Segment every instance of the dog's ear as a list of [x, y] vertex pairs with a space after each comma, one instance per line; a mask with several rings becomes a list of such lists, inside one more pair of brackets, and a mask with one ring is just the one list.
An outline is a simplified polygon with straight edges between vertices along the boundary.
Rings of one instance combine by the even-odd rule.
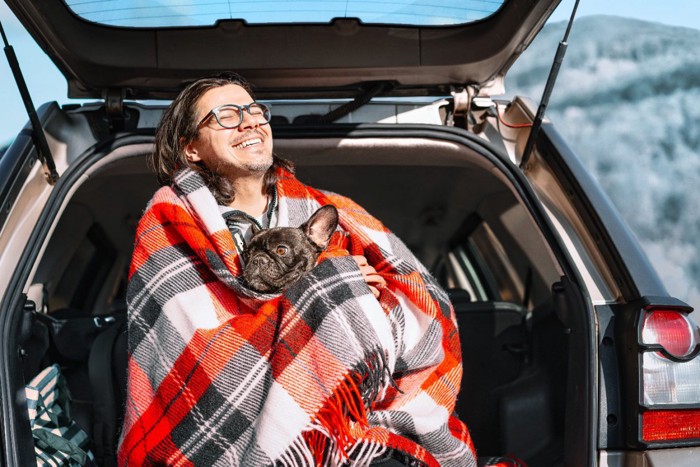
[[309, 220], [300, 227], [311, 241], [320, 248], [324, 249], [328, 246], [330, 239], [338, 224], [338, 213], [336, 208], [331, 205], [327, 205], [318, 209], [309, 219]]

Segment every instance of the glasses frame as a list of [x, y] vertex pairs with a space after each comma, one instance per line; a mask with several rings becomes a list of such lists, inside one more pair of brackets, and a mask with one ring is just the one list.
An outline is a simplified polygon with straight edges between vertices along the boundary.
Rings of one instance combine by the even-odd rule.
[[[226, 129], [233, 129], [239, 127], [243, 122], [243, 112], [246, 111], [254, 119], [262, 125], [269, 124], [271, 116], [270, 106], [259, 102], [253, 102], [247, 105], [229, 104], [224, 104], [216, 107], [209, 111], [200, 121], [197, 128], [201, 128], [211, 118], [212, 114], [219, 126]], [[238, 109], [238, 111], [240, 118], [237, 124], [233, 126], [227, 126], [221, 123], [219, 116], [219, 111], [223, 108], [230, 108], [232, 107]], [[264, 121], [262, 121], [256, 116], [251, 113], [251, 106], [255, 106], [260, 107], [263, 112]]]

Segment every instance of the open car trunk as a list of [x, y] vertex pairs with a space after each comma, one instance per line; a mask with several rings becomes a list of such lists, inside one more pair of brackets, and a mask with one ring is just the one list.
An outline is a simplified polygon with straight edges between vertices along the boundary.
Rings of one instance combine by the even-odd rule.
[[[590, 425], [576, 401], [587, 366], [574, 364], [580, 358], [571, 337], [586, 335], [574, 332], [577, 316], [582, 314], [562, 273], [561, 260], [545, 240], [549, 234], [528, 200], [533, 196], [516, 172], [492, 146], [462, 130], [421, 125], [304, 127], [274, 126], [275, 153], [296, 163], [298, 178], [311, 185], [351, 197], [396, 233], [439, 280], [454, 304], [460, 332], [464, 370], [456, 411], [468, 426], [480, 456], [510, 453], [535, 466], [563, 465], [569, 459], [575, 459], [585, 447], [576, 428]], [[30, 257], [26, 284], [32, 331], [21, 335], [27, 355], [20, 370], [26, 382], [47, 365], [58, 362], [67, 378], [74, 400], [73, 417], [91, 437], [93, 449], [102, 465], [113, 461], [123, 408], [126, 358], [124, 345], [125, 289], [136, 224], [150, 196], [159, 187], [146, 162], [153, 147], [153, 129], [142, 129], [90, 145], [95, 133], [88, 132], [89, 111], [72, 114], [59, 111], [53, 118], [75, 120], [70, 143], [89, 149], [65, 156], [71, 164], [61, 179], [65, 186], [54, 191], [43, 219], [47, 222]], [[28, 425], [16, 438], [25, 453], [33, 443]], [[159, 110], [142, 110], [141, 122], [156, 122]], [[17, 414], [27, 409], [18, 404]]]

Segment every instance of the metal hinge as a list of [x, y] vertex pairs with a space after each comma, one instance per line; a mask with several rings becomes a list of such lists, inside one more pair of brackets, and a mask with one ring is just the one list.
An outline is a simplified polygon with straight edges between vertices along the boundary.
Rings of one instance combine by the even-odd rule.
[[118, 89], [112, 88], [104, 91], [105, 111], [109, 124], [110, 131], [113, 132], [122, 131], [124, 128], [124, 123], [125, 119], [124, 108], [125, 91], [122, 87]]
[[455, 115], [468, 115], [471, 105], [472, 99], [478, 94], [479, 90], [476, 85], [469, 85], [458, 91], [453, 90], [451, 93], [453, 100], [453, 111]]
[[466, 87], [457, 89], [458, 88], [452, 88], [451, 92], [452, 100], [452, 104], [451, 108], [446, 116], [445, 121], [445, 126], [455, 126], [455, 121], [459, 122], [463, 125], [469, 118], [469, 112], [471, 100], [478, 90], [474, 85], [467, 85]]
[[459, 91], [452, 91], [451, 93], [453, 100], [453, 113], [448, 120], [447, 124], [454, 127], [454, 117], [463, 117], [468, 130], [475, 130], [475, 134], [481, 132], [481, 129], [477, 129], [478, 122], [476, 120], [480, 112], [486, 111], [490, 108], [496, 106], [488, 93], [484, 94], [479, 86], [475, 85], [469, 85]]

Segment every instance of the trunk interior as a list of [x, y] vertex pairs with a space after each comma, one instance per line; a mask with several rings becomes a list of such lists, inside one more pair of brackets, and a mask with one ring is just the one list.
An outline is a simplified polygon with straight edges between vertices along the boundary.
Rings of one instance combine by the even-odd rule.
[[[300, 132], [291, 125], [273, 127], [276, 154], [297, 164], [297, 178], [310, 185], [349, 196], [396, 233], [447, 289], [455, 307], [461, 337], [464, 369], [461, 394], [455, 409], [468, 426], [480, 457], [511, 453], [533, 466], [550, 466], [564, 463], [569, 368], [570, 330], [563, 321], [556, 289], [564, 273], [529, 210], [527, 200], [503, 160], [485, 143], [436, 128], [431, 132], [396, 126], [357, 128], [310, 128]], [[69, 170], [83, 170], [72, 191], [59, 204], [51, 231], [27, 285], [28, 298], [36, 304], [33, 336], [27, 345], [30, 357], [24, 361], [25, 382], [50, 363], [59, 363], [73, 395], [73, 417], [93, 440], [93, 450], [102, 465], [113, 465], [123, 401], [126, 358], [124, 334], [126, 281], [136, 225], [150, 197], [158, 187], [154, 173], [148, 168], [147, 157], [152, 148], [152, 128], [130, 138], [118, 138], [81, 153]]]

